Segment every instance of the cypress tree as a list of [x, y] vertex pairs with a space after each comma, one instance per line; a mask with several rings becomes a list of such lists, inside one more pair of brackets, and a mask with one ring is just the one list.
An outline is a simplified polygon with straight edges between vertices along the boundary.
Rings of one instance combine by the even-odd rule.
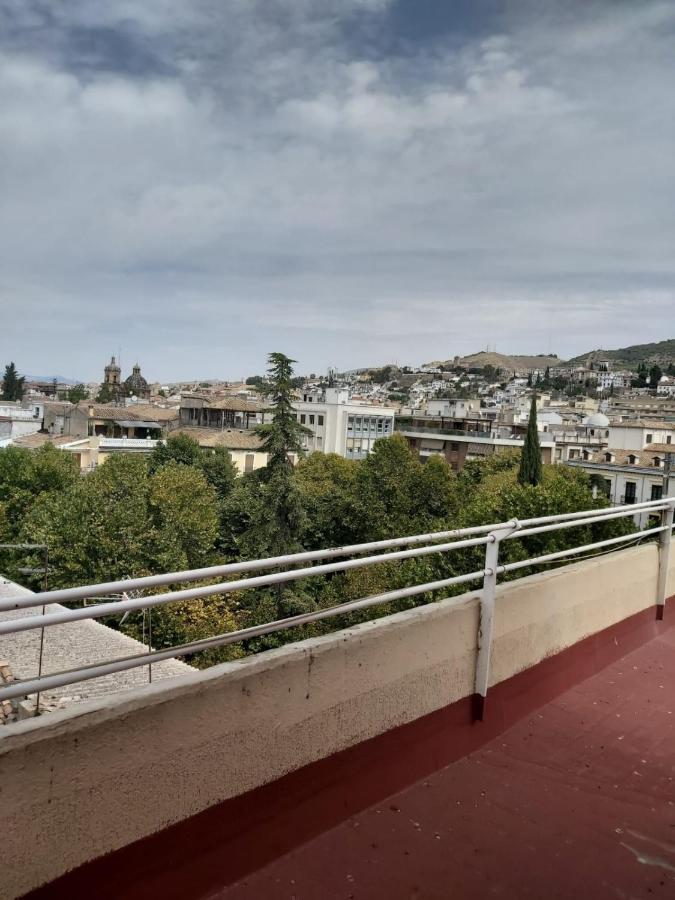
[[538, 434], [537, 421], [536, 395], [533, 393], [532, 397], [527, 431], [522, 451], [520, 467], [518, 475], [518, 482], [522, 485], [528, 485], [536, 486], [541, 482], [542, 474], [541, 452]]

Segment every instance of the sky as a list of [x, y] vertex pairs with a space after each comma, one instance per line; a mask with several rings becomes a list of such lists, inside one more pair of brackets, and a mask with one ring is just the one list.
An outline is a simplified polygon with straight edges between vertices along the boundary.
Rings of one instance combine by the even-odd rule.
[[22, 372], [98, 380], [111, 353], [121, 354], [125, 376], [137, 359], [149, 380], [237, 377], [263, 371], [268, 351], [285, 351], [306, 373], [388, 363], [413, 364], [491, 348], [507, 353], [557, 352], [560, 356], [675, 337], [675, 3], [670, 0], [254, 0], [114, 0], [0, 0], [0, 365], [13, 359]]

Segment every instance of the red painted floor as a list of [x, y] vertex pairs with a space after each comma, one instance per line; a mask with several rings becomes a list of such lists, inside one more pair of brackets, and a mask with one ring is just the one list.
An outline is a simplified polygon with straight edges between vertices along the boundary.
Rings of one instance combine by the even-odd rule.
[[400, 900], [449, 900], [453, 898], [612, 898], [675, 898], [675, 629], [671, 629], [537, 711], [476, 752], [330, 830], [233, 885], [209, 895], [212, 900], [365, 900], [372, 897]]

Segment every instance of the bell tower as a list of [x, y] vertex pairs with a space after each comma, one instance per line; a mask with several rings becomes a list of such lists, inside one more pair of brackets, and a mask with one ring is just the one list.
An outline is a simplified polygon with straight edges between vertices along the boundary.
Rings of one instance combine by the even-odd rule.
[[118, 392], [121, 382], [121, 367], [116, 362], [115, 356], [112, 356], [110, 363], [104, 368], [104, 384], [113, 390]]

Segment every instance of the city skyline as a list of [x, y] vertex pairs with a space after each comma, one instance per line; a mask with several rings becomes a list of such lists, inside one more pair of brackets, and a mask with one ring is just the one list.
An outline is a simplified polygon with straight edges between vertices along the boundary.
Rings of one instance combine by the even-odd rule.
[[152, 380], [238, 376], [262, 370], [268, 350], [283, 349], [307, 372], [467, 355], [491, 344], [504, 353], [557, 353], [561, 356], [667, 338], [675, 326], [673, 179], [675, 6], [654, 0], [642, 4], [523, 2], [442, 3], [438, 0], [287, 0], [184, 4], [169, 0], [99, 7], [79, 1], [57, 6], [32, 0], [20, 6], [0, 2], [0, 115], [3, 133], [3, 202], [0, 217], [0, 355], [24, 370], [93, 379], [118, 347], [128, 368], [138, 359]]

